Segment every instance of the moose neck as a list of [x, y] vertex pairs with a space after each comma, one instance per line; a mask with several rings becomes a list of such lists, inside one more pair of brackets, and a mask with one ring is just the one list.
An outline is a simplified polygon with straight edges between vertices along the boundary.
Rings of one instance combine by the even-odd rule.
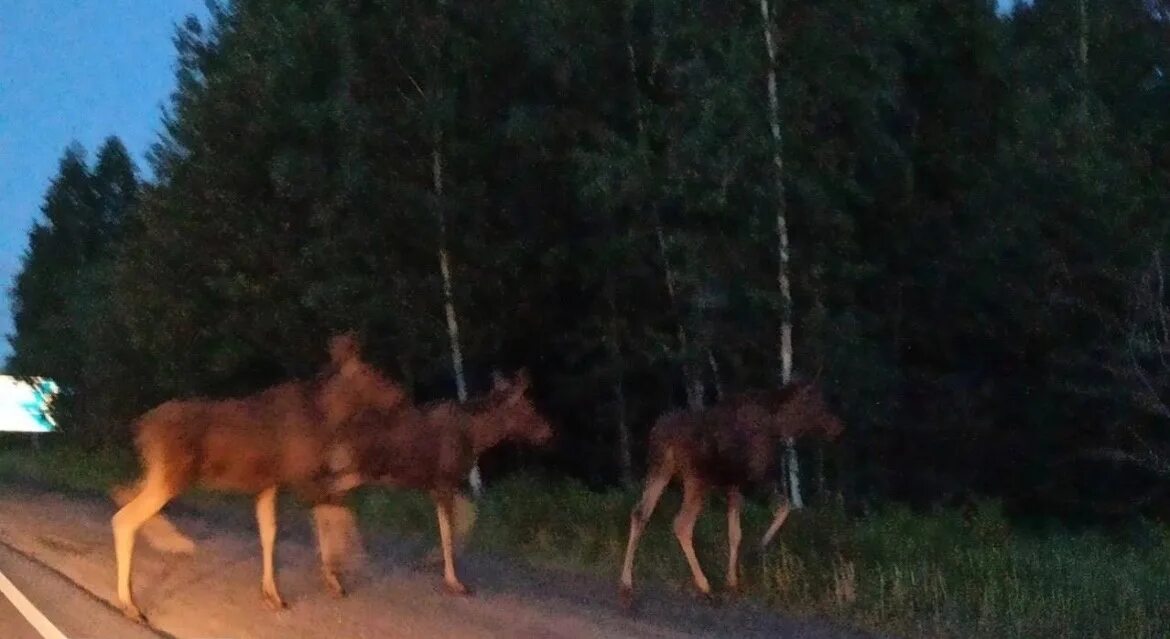
[[469, 431], [473, 452], [476, 457], [496, 446], [505, 439], [505, 423], [494, 409], [495, 407], [489, 405], [470, 409]]

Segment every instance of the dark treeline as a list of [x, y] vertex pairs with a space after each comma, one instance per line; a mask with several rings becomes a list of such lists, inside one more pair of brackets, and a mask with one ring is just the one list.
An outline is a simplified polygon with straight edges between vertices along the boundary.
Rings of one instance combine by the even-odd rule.
[[[424, 397], [457, 395], [456, 350], [471, 394], [485, 391], [492, 369], [530, 368], [538, 401], [562, 433], [546, 465], [599, 486], [641, 475], [646, 431], [655, 416], [672, 405], [715, 400], [722, 392], [781, 383], [783, 324], [791, 317], [794, 370], [820, 380], [849, 426], [839, 447], [799, 446], [801, 486], [810, 495], [839, 492], [853, 505], [885, 498], [938, 506], [979, 494], [1002, 496], [1020, 510], [1097, 516], [1170, 511], [1161, 490], [1170, 471], [1170, 322], [1163, 285], [1170, 206], [1170, 5], [1163, 0], [1037, 1], [1000, 16], [990, 0], [784, 3], [636, 0], [592, 2], [514, 1], [237, 0], [177, 29], [177, 82], [145, 183], [116, 139], [105, 143], [92, 166], [72, 147], [48, 193], [15, 289], [12, 373], [53, 376], [66, 387], [59, 415], [69, 435], [91, 443], [124, 442], [131, 417], [172, 395], [246, 393], [283, 378], [314, 373], [331, 331], [358, 328], [376, 362]], [[510, 460], [484, 459], [488, 481]], [[791, 282], [791, 316], [779, 283], [783, 271]], [[792, 248], [781, 264], [781, 219]], [[770, 25], [776, 56], [771, 63], [764, 33]]]

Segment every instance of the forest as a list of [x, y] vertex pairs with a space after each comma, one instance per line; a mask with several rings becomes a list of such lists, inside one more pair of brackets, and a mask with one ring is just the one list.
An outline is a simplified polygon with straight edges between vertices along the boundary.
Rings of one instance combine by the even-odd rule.
[[486, 393], [494, 371], [530, 370], [536, 401], [558, 430], [557, 444], [545, 452], [509, 451], [480, 460], [486, 492], [518, 471], [580, 483], [587, 492], [637, 488], [646, 460], [646, 433], [656, 417], [672, 407], [706, 405], [733, 391], [778, 386], [795, 376], [817, 380], [847, 426], [838, 442], [797, 441], [776, 479], [799, 505], [838, 504], [855, 517], [897, 504], [914, 512], [975, 511], [996, 499], [1016, 526], [1102, 527], [1170, 518], [1170, 256], [1163, 255], [1170, 233], [1170, 3], [1165, 0], [1036, 0], [1001, 9], [991, 0], [672, 1], [235, 0], [209, 3], [210, 18], [176, 26], [176, 81], [146, 175], [114, 135], [90, 156], [76, 143], [66, 146], [11, 292], [15, 314], [9, 374], [52, 377], [65, 389], [55, 409], [65, 438], [93, 450], [128, 448], [132, 418], [169, 397], [242, 395], [320, 369], [328, 335], [356, 329], [371, 360], [422, 399]]

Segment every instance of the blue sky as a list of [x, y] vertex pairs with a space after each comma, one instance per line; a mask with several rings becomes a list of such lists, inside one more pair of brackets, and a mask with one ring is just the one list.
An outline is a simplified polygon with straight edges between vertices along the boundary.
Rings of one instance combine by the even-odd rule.
[[[206, 15], [203, 0], [5, 0], [0, 26], [0, 284], [0, 334], [6, 335], [12, 330], [7, 291], [20, 264], [31, 223], [40, 216], [41, 199], [64, 148], [74, 139], [82, 143], [92, 156], [106, 135], [118, 135], [130, 149], [143, 174], [149, 173], [142, 155], [156, 137], [162, 109], [174, 84], [172, 35], [175, 27], [187, 14]], [[0, 358], [10, 352], [6, 338], [0, 341]]]
[[[38, 218], [42, 197], [64, 148], [75, 139], [92, 154], [107, 135], [117, 135], [126, 143], [144, 175], [149, 171], [142, 155], [157, 136], [161, 112], [173, 85], [173, 27], [189, 14], [206, 17], [203, 0], [6, 0], [0, 27], [0, 285], [0, 335], [11, 333], [11, 315], [7, 291], [19, 266], [31, 224]], [[0, 358], [5, 358], [10, 350], [6, 339], [0, 339]], [[1013, 0], [998, 0], [1002, 8]]]

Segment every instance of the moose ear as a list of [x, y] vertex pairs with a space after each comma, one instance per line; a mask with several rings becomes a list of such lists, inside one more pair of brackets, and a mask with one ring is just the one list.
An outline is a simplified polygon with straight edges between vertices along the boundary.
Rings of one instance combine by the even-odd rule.
[[530, 378], [527, 367], [520, 369], [515, 377], [516, 385], [522, 390], [527, 390], [530, 386]]

